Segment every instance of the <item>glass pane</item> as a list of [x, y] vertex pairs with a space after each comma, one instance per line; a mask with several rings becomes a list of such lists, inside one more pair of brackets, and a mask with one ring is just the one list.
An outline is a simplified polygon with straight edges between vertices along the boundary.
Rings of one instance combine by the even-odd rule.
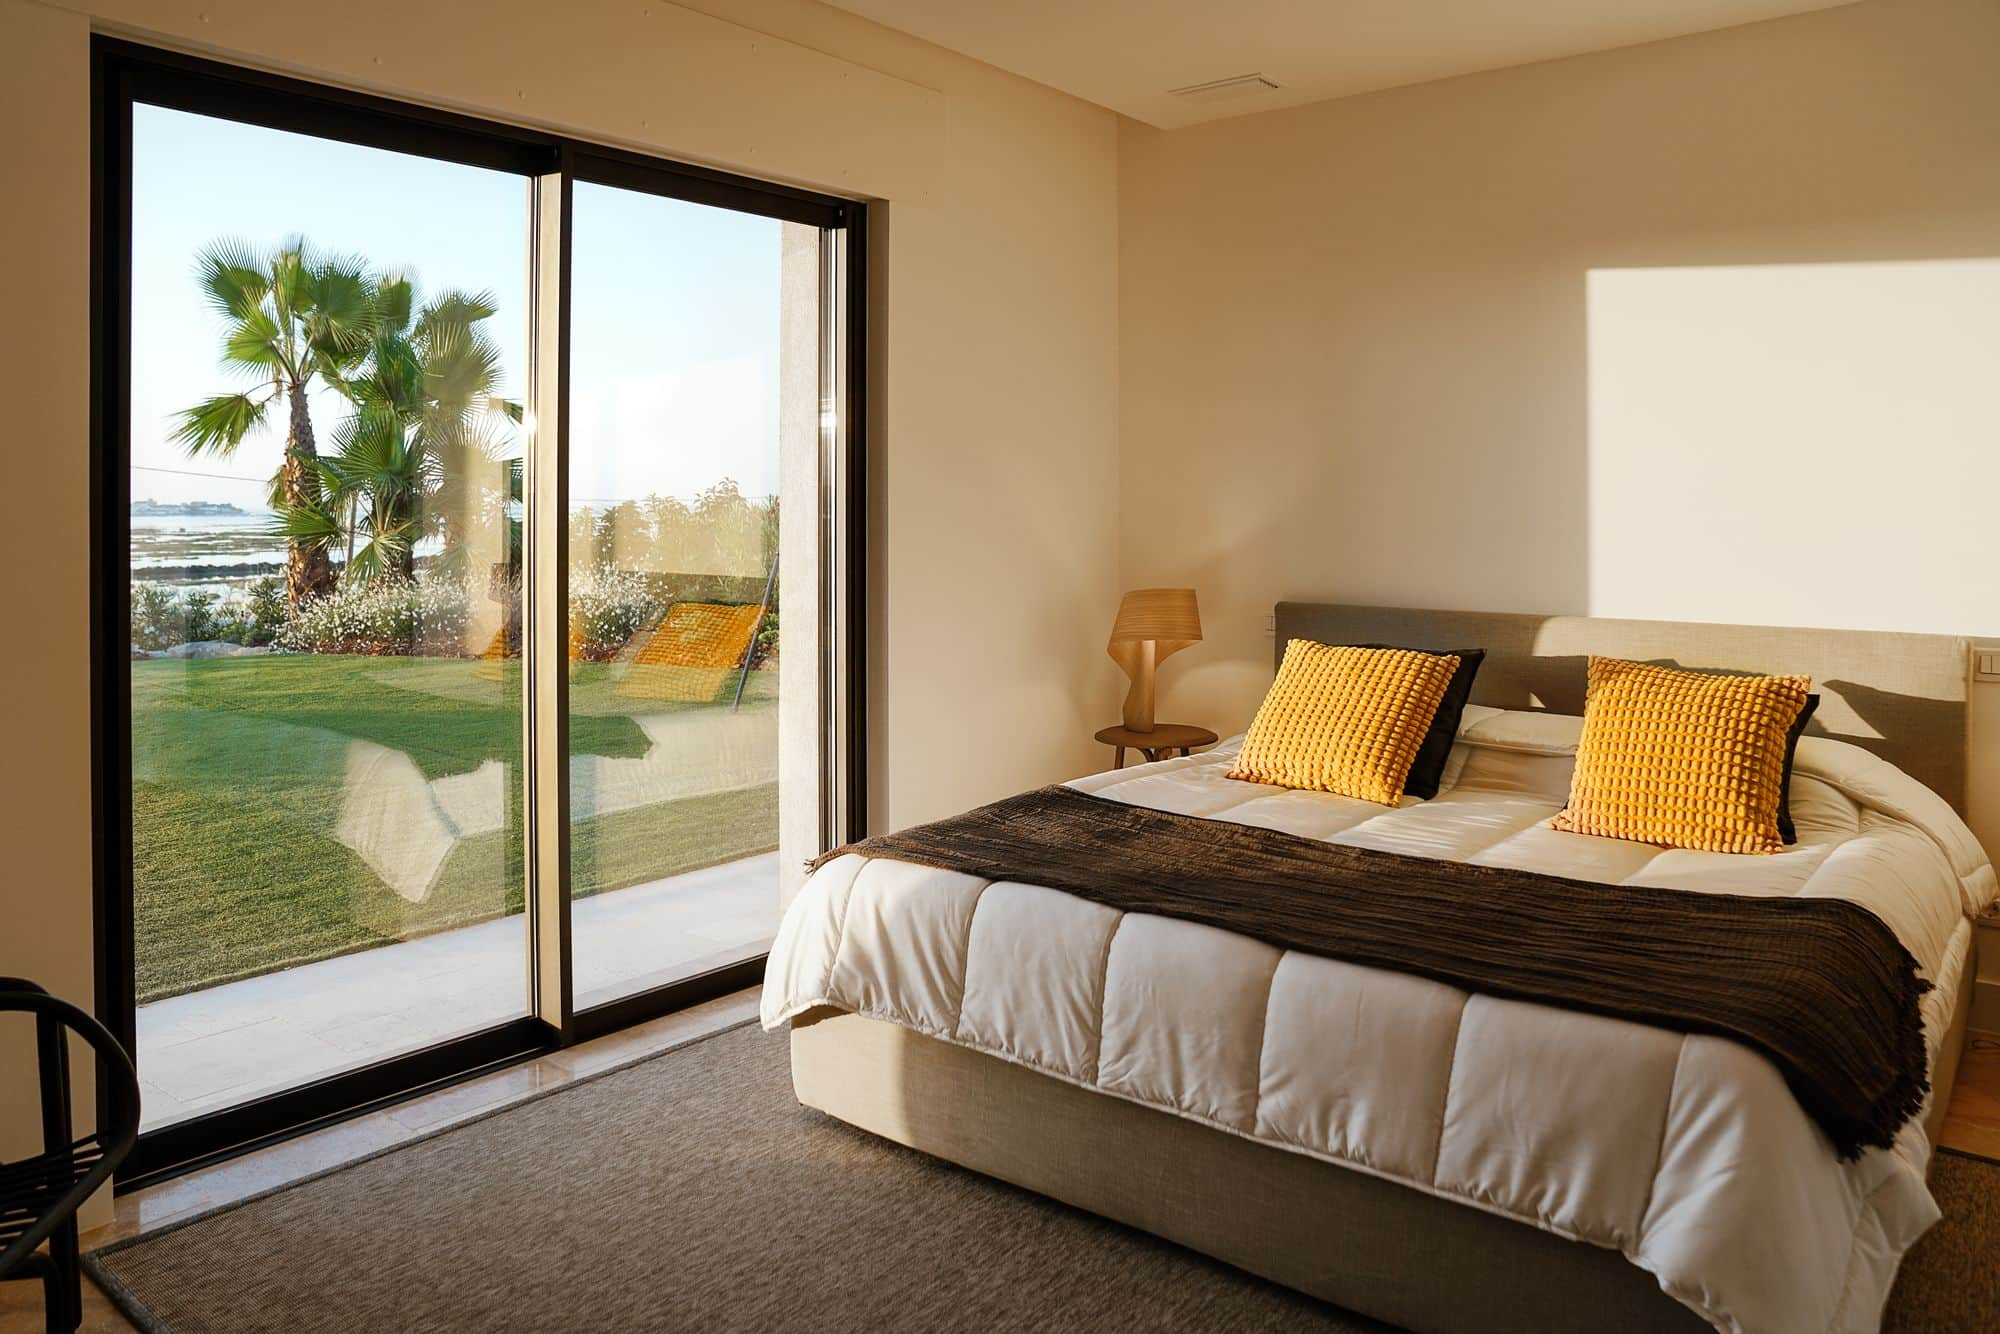
[[[573, 969], [578, 1009], [764, 953], [775, 929], [780, 905], [780, 588], [814, 569], [814, 550], [780, 553], [780, 492], [816, 479], [819, 378], [819, 232], [775, 220], [582, 182], [574, 188], [569, 451], [570, 758]], [[785, 654], [804, 641], [786, 621]]]
[[521, 837], [522, 686], [517, 656], [519, 411], [528, 344], [529, 185], [523, 178], [140, 105], [134, 110], [131, 394], [132, 794], [138, 1053], [149, 1129], [500, 1023], [526, 1013]]

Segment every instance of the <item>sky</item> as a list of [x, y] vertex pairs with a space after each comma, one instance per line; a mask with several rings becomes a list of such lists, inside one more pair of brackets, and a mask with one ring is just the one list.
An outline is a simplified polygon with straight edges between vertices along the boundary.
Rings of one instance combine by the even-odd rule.
[[[503, 394], [519, 399], [526, 384], [530, 184], [522, 177], [142, 105], [134, 108], [132, 322], [132, 496], [160, 501], [217, 500], [257, 508], [283, 453], [285, 415], [281, 407], [229, 457], [191, 457], [170, 439], [177, 411], [213, 394], [251, 388], [255, 380], [219, 361], [223, 326], [195, 280], [195, 257], [216, 239], [237, 238], [263, 250], [299, 233], [324, 252], [359, 255], [378, 268], [408, 272], [428, 296], [452, 289], [492, 292], [500, 309], [485, 327], [502, 352]], [[728, 476], [752, 497], [776, 492], [781, 224], [775, 220], [579, 182], [574, 201], [570, 486], [573, 504], [696, 493]], [[314, 431], [325, 448], [345, 406], [328, 390], [312, 398]]]

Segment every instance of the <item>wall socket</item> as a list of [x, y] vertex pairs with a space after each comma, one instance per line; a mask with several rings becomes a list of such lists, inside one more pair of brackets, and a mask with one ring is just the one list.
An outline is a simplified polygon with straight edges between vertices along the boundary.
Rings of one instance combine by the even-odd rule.
[[1986, 646], [1975, 646], [1972, 650], [1972, 679], [1977, 682], [1991, 682], [2000, 683], [2000, 647]]
[[1276, 629], [1276, 620], [1274, 611], [1265, 616], [1264, 635], [1275, 639]]

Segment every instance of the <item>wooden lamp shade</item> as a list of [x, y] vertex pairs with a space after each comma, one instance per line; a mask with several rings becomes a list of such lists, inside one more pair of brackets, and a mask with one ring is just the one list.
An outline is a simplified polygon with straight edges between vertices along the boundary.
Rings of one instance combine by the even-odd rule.
[[1123, 726], [1134, 732], [1151, 732], [1155, 727], [1155, 671], [1158, 663], [1173, 653], [1200, 641], [1202, 636], [1195, 591], [1190, 588], [1137, 589], [1124, 594], [1106, 650], [1132, 682], [1123, 707]]

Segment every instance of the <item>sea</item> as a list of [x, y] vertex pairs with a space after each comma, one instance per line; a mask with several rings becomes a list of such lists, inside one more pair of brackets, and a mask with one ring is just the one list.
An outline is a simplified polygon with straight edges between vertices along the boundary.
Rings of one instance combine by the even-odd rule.
[[264, 575], [282, 575], [286, 554], [284, 540], [269, 533], [275, 515], [265, 509], [248, 509], [203, 502], [181, 505], [137, 501], [133, 504], [130, 522], [131, 577], [136, 581], [158, 583], [175, 589], [206, 588], [220, 592], [225, 588], [245, 587]]

